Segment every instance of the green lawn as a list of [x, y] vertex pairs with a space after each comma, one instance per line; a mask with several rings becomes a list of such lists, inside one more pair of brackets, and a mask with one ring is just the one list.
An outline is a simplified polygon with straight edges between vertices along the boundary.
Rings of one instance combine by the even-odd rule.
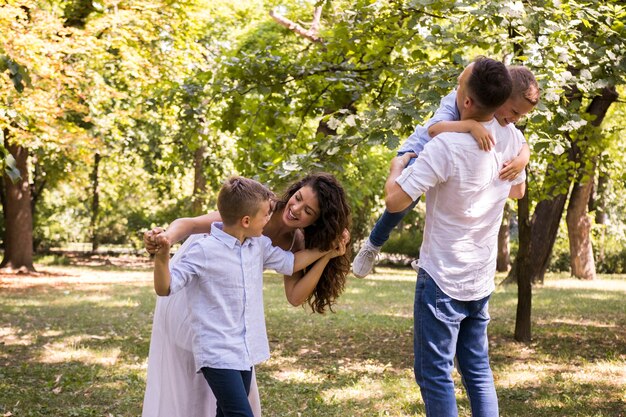
[[[41, 275], [27, 277], [0, 275], [0, 416], [138, 416], [141, 411], [154, 296], [151, 284], [151, 271], [145, 267], [38, 266]], [[419, 392], [412, 375], [412, 304], [415, 274], [411, 269], [398, 270], [378, 268], [378, 273], [364, 280], [351, 279], [335, 314], [313, 315], [304, 309], [290, 307], [285, 299], [280, 277], [268, 273], [265, 288], [266, 315], [273, 358], [257, 368], [265, 416], [423, 416], [424, 411]], [[516, 304], [516, 287], [498, 288], [491, 301], [491, 352], [502, 416], [598, 416], [626, 416], [626, 276], [604, 276], [594, 282], [582, 282], [561, 276], [548, 276], [544, 286], [533, 289], [533, 344], [526, 346], [512, 341]], [[469, 416], [469, 405], [461, 388], [458, 395], [461, 416]]]

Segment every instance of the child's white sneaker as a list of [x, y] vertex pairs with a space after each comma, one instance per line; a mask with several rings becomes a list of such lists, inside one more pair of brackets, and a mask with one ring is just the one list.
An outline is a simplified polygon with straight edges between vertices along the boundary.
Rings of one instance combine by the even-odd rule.
[[359, 278], [363, 278], [369, 274], [370, 274], [373, 269], [377, 257], [380, 252], [382, 246], [376, 246], [372, 244], [368, 238], [359, 251], [353, 262], [352, 269], [354, 275]]

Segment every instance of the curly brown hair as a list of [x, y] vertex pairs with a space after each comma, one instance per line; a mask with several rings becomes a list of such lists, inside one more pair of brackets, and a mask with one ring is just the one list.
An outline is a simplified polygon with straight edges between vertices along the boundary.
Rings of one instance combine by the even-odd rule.
[[[310, 186], [317, 195], [320, 209], [319, 218], [312, 224], [304, 228], [305, 248], [316, 248], [322, 251], [331, 250], [341, 237], [345, 228], [349, 230], [351, 223], [351, 210], [346, 197], [345, 191], [337, 179], [331, 174], [321, 172], [308, 175], [288, 187], [281, 199], [277, 204], [277, 210], [285, 207], [289, 199], [301, 188], [305, 186]], [[327, 308], [332, 311], [332, 306], [344, 290], [347, 276], [350, 270], [350, 255], [346, 252], [343, 256], [339, 256], [330, 260], [323, 272], [314, 290], [307, 301], [313, 312], [323, 314]]]

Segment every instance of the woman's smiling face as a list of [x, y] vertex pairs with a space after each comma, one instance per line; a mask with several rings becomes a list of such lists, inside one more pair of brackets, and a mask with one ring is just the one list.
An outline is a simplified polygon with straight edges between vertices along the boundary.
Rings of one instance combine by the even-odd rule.
[[319, 201], [316, 192], [308, 185], [297, 190], [288, 201], [283, 211], [282, 216], [284, 223], [291, 227], [298, 228], [302, 228], [312, 225], [319, 217], [320, 211]]

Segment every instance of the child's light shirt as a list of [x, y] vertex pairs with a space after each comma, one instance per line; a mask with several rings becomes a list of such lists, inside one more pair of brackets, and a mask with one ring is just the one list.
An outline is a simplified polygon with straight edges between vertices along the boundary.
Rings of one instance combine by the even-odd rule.
[[430, 275], [445, 294], [457, 300], [464, 301], [478, 300], [490, 294], [495, 288], [494, 280], [497, 254], [497, 238], [502, 218], [504, 205], [512, 185], [517, 185], [525, 181], [525, 170], [512, 182], [499, 179], [499, 172], [503, 163], [515, 157], [523, 145], [523, 135], [511, 124], [501, 127], [496, 119], [482, 124], [495, 137], [496, 145], [488, 152], [480, 150], [470, 133], [442, 133], [429, 142], [413, 165], [407, 167], [395, 181], [414, 200], [426, 192], [426, 215], [423, 238], [418, 265]]
[[426, 122], [424, 126], [418, 125], [415, 130], [405, 141], [401, 146], [397, 154], [403, 154], [409, 152], [420, 153], [431, 138], [428, 133], [428, 128], [437, 123], [443, 121], [456, 121], [460, 120], [460, 113], [456, 103], [456, 90], [454, 90], [441, 100], [440, 105], [433, 116]]
[[240, 370], [249, 370], [252, 366], [269, 359], [269, 346], [266, 331], [263, 302], [263, 269], [273, 269], [282, 274], [292, 275], [294, 266], [294, 254], [272, 245], [270, 239], [264, 236], [245, 239], [242, 244], [238, 239], [222, 230], [222, 223], [213, 223], [210, 235], [192, 244], [179, 262], [171, 267], [170, 293], [174, 294], [184, 288], [188, 296], [193, 337], [192, 346], [197, 373], [203, 367]]

